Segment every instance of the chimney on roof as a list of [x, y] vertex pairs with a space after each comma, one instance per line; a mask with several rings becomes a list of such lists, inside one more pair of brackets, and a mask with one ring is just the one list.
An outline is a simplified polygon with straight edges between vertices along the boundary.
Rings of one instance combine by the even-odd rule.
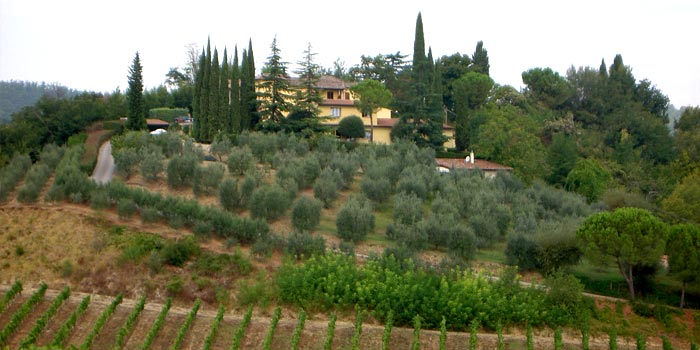
[[474, 164], [475, 158], [475, 156], [473, 150], [470, 153], [470, 157], [469, 155], [470, 161], [473, 165]]

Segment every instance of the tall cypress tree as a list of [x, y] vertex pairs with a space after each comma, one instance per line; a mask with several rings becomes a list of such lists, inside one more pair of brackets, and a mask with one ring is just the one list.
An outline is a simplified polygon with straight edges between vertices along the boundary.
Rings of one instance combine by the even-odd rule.
[[221, 65], [219, 89], [219, 98], [218, 100], [219, 104], [218, 108], [219, 122], [219, 133], [226, 133], [230, 128], [229, 124], [230, 122], [230, 109], [231, 97], [230, 93], [232, 84], [228, 59], [227, 49], [225, 47]]
[[208, 115], [209, 121], [207, 128], [203, 129], [204, 133], [202, 135], [202, 141], [208, 142], [211, 141], [216, 132], [220, 127], [219, 123], [220, 117], [218, 113], [219, 111], [219, 93], [220, 73], [220, 69], [218, 57], [218, 52], [215, 46], [210, 66], [209, 86]]
[[248, 49], [243, 51], [241, 69], [241, 85], [240, 90], [241, 100], [240, 104], [241, 116], [241, 126], [242, 130], [249, 130], [256, 126], [259, 120], [257, 112], [257, 97], [255, 89], [255, 74], [254, 57], [252, 49], [252, 40], [249, 42]]
[[241, 100], [240, 91], [240, 72], [237, 46], [235, 46], [234, 51], [231, 68], [231, 101], [229, 115], [230, 120], [228, 124], [229, 128], [228, 133], [238, 133], [241, 129], [241, 123], [240, 98]]
[[143, 130], [147, 129], [145, 105], [143, 95], [143, 86], [142, 67], [140, 61], [139, 53], [137, 51], [136, 53], [129, 71], [128, 81], [127, 102], [128, 104], [126, 128], [132, 130]]
[[259, 123], [260, 119], [258, 108], [258, 103], [255, 82], [256, 77], [255, 72], [255, 61], [252, 44], [252, 39], [249, 39], [248, 52], [248, 62], [247, 66], [248, 72], [251, 82], [248, 86], [248, 100], [246, 101], [249, 110], [251, 123], [251, 127], [255, 126]]
[[489, 75], [490, 67], [487, 50], [483, 48], [483, 41], [479, 41], [476, 46], [475, 52], [472, 57], [472, 64], [471, 69], [476, 72], [487, 75]]
[[192, 136], [197, 140], [201, 139], [199, 135], [201, 128], [200, 121], [201, 123], [201, 98], [203, 82], [204, 69], [206, 56], [204, 48], [199, 58], [198, 65], [194, 78], [194, 82], [195, 86], [193, 95], [192, 108], [192, 115], [194, 118], [192, 128]]
[[211, 57], [211, 51], [210, 40], [208, 39], [205, 55], [202, 66], [202, 85], [200, 93], [199, 105], [200, 115], [194, 117], [199, 119], [197, 135], [197, 140], [202, 141], [207, 141], [209, 137], [208, 131], [210, 127], [210, 106], [209, 108], [210, 90], [211, 64], [212, 55]]

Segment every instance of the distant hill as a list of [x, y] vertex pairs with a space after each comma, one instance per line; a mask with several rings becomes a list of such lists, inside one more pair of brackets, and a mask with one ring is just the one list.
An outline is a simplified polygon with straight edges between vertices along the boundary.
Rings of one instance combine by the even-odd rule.
[[0, 124], [9, 123], [11, 120], [11, 115], [24, 107], [33, 105], [44, 95], [48, 94], [55, 97], [62, 98], [72, 97], [79, 92], [57, 84], [52, 84], [23, 81], [0, 81]]

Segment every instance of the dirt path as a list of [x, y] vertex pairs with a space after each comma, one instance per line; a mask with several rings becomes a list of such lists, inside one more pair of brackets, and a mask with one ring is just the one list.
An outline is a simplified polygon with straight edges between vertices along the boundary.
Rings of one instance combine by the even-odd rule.
[[114, 172], [114, 159], [111, 153], [111, 144], [108, 140], [100, 147], [98, 155], [97, 162], [96, 166], [91, 177], [93, 180], [99, 184], [104, 184], [108, 182], [112, 179]]

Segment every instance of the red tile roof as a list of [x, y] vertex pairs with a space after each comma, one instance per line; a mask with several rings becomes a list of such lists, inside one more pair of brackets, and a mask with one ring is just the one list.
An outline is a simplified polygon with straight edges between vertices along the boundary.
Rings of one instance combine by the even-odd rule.
[[166, 121], [165, 121], [158, 119], [152, 119], [150, 118], [145, 121], [147, 121], [147, 125], [164, 125], [166, 126], [170, 124]]
[[514, 168], [507, 166], [481, 159], [475, 159], [474, 163], [468, 163], [462, 158], [453, 159], [447, 158], [436, 158], [436, 164], [441, 167], [449, 169], [480, 169], [486, 171], [495, 171], [499, 170], [512, 171]]

